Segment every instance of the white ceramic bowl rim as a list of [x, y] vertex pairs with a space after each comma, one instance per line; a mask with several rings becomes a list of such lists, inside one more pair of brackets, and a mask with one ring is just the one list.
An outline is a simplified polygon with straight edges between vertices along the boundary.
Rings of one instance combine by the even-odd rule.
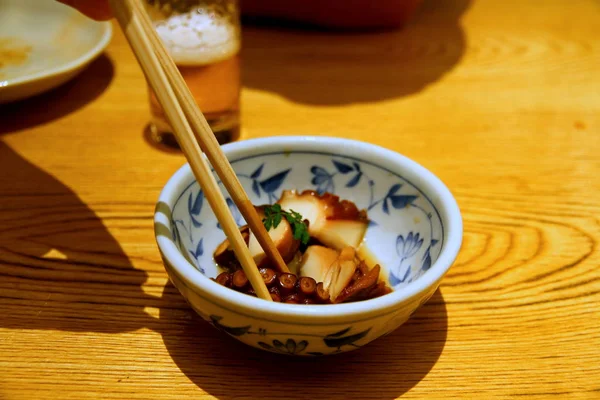
[[[462, 242], [462, 220], [457, 203], [447, 187], [434, 175], [422, 166], [402, 155], [375, 145], [353, 140], [319, 136], [315, 137], [303, 136], [277, 137], [254, 139], [228, 144], [222, 147], [230, 162], [258, 154], [286, 151], [306, 151], [331, 153], [343, 148], [345, 156], [352, 156], [397, 174], [410, 182], [406, 175], [419, 176], [418, 185], [413, 185], [431, 199], [440, 213], [444, 230], [444, 242], [441, 253], [426, 273], [406, 286], [387, 295], [366, 301], [332, 305], [299, 305], [269, 302], [234, 291], [218, 284], [202, 274], [197, 268], [186, 260], [171, 237], [159, 234], [156, 228], [159, 224], [164, 224], [165, 220], [160, 211], [155, 212], [155, 232], [158, 245], [163, 255], [182, 278], [202, 292], [204, 300], [232, 310], [236, 313], [272, 321], [308, 318], [301, 323], [308, 325], [319, 325], [327, 320], [342, 318], [353, 318], [357, 322], [361, 317], [374, 314], [380, 315], [391, 312], [400, 304], [419, 295], [438, 283], [455, 260]], [[183, 190], [195, 181], [189, 165], [185, 164], [172, 176], [163, 189], [159, 197], [159, 202], [166, 203], [172, 211]], [[393, 172], [402, 169], [404, 173]]]

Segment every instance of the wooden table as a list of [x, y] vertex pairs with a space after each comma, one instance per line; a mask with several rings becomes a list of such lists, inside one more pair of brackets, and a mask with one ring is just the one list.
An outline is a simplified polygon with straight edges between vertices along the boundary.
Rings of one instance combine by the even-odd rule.
[[338, 34], [245, 27], [244, 36], [243, 139], [289, 134], [330, 135], [364, 140], [399, 151], [423, 164], [444, 180], [458, 199], [465, 222], [464, 243], [458, 259], [435, 296], [400, 330], [356, 352], [319, 360], [293, 360], [254, 350], [222, 336], [193, 313], [167, 279], [152, 236], [153, 205], [164, 182], [184, 161], [181, 155], [157, 150], [143, 138], [148, 112], [144, 79], [122, 35], [117, 31], [108, 51], [77, 79], [43, 96], [0, 108], [0, 399], [161, 399], [165, 398], [270, 399], [293, 398], [331, 399], [460, 398], [600, 398], [600, 196], [600, 6], [595, 0], [528, 0], [428, 0], [412, 24], [400, 32]]

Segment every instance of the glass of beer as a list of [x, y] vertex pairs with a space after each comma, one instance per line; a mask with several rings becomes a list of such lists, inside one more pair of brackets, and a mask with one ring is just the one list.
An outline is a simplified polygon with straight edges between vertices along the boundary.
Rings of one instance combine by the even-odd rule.
[[[239, 136], [239, 99], [241, 82], [239, 53], [241, 45], [239, 7], [237, 0], [145, 0], [146, 8], [158, 34], [174, 60], [201, 110], [205, 116], [217, 139], [221, 144], [236, 140]], [[153, 91], [149, 87], [149, 95], [151, 115], [150, 132], [154, 142], [172, 147], [178, 147], [170, 125]]]

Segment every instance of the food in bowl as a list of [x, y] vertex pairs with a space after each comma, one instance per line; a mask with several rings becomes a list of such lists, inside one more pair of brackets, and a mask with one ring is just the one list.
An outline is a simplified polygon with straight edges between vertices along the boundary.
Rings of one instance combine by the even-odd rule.
[[[300, 193], [293, 190], [285, 190], [275, 204], [255, 207], [270, 236], [290, 271], [277, 271], [276, 267], [266, 255], [247, 225], [240, 228], [242, 234], [273, 300], [293, 304], [331, 304], [372, 299], [390, 293], [391, 289], [380, 276], [380, 264], [369, 267], [364, 259], [360, 257], [359, 250], [369, 223], [366, 209], [361, 210], [352, 202], [326, 192], [321, 194], [313, 190], [306, 190]], [[251, 295], [257, 296], [226, 238], [214, 251], [214, 261], [224, 270], [215, 278], [216, 282], [231, 289]]]
[[[393, 331], [408, 320], [413, 313], [432, 296], [455, 259], [462, 241], [462, 223], [460, 211], [450, 191], [437, 177], [415, 162], [395, 152], [367, 143], [337, 138], [301, 136], [288, 136], [246, 140], [222, 146], [252, 204], [274, 204], [281, 198], [284, 189], [313, 190], [319, 193], [328, 192], [353, 202], [358, 208], [368, 210], [369, 224], [358, 252], [370, 267], [381, 264], [380, 279], [386, 279], [393, 292], [365, 301], [347, 302], [331, 305], [300, 305], [266, 301], [228, 288], [213, 281], [221, 272], [214, 261], [213, 252], [226, 237], [209, 205], [188, 164], [177, 171], [165, 186], [157, 204], [154, 222], [156, 238], [164, 265], [171, 281], [199, 316], [223, 333], [258, 349], [295, 356], [312, 356], [336, 354], [357, 349]], [[432, 306], [437, 311], [424, 314], [422, 323], [441, 324], [445, 304], [440, 296]], [[239, 227], [247, 223], [228, 196], [226, 201]]]

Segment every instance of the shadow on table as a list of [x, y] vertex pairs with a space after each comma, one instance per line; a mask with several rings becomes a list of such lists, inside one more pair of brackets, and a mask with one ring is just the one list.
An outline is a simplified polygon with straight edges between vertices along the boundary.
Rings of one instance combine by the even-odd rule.
[[156, 322], [143, 311], [145, 306], [158, 307], [160, 300], [144, 293], [141, 287], [147, 277], [146, 272], [135, 269], [115, 238], [110, 234], [103, 222], [114, 223], [120, 218], [107, 216], [102, 220], [65, 184], [25, 159], [0, 140], [0, 247], [0, 300], [3, 305], [0, 328], [107, 332], [112, 333], [136, 330]]
[[36, 96], [16, 102], [0, 105], [1, 122], [0, 127], [0, 135], [15, 132], [43, 124], [67, 115], [85, 106], [103, 93], [113, 79], [114, 73], [114, 67], [110, 58], [105, 55], [101, 55], [76, 77], [62, 85], [54, 89]]
[[[102, 220], [67, 186], [25, 159], [0, 140], [0, 299], [3, 309], [0, 328], [116, 333], [148, 328], [160, 333], [171, 357], [185, 375], [206, 392], [220, 399], [247, 397], [257, 387], [273, 387], [272, 398], [353, 398], [358, 387], [371, 391], [382, 399], [394, 399], [414, 386], [427, 375], [441, 354], [446, 341], [447, 317], [444, 299], [440, 290], [398, 330], [354, 352], [318, 359], [293, 359], [254, 349], [225, 336], [197, 316], [172, 284], [165, 284], [161, 298], [146, 295], [142, 289], [148, 273], [134, 268], [126, 254], [104, 224], [116, 223], [119, 217], [105, 216]], [[151, 317], [144, 311], [145, 307], [159, 308], [159, 318]]]
[[438, 290], [429, 301], [418, 310], [407, 323], [391, 334], [353, 352], [322, 358], [290, 358], [254, 349], [223, 335], [193, 313], [173, 285], [169, 283], [165, 287], [162, 301], [170, 306], [160, 310], [160, 330], [167, 349], [175, 362], [186, 376], [207, 393], [220, 399], [251, 398], [254, 388], [260, 388], [262, 394], [271, 389], [271, 399], [288, 398], [342, 399], [357, 398], [358, 393], [372, 392], [375, 397], [382, 399], [395, 399], [412, 388], [427, 375], [438, 359], [445, 344], [447, 333], [447, 313], [442, 293]]
[[335, 105], [379, 101], [413, 95], [438, 80], [455, 67], [463, 55], [466, 45], [465, 35], [460, 25], [460, 17], [468, 8], [473, 0], [426, 0], [410, 24], [401, 30], [370, 33], [336, 33], [311, 30], [287, 29], [278, 26], [260, 27], [248, 25], [244, 27], [242, 53], [244, 86], [254, 89], [278, 94], [292, 101], [317, 105]]

